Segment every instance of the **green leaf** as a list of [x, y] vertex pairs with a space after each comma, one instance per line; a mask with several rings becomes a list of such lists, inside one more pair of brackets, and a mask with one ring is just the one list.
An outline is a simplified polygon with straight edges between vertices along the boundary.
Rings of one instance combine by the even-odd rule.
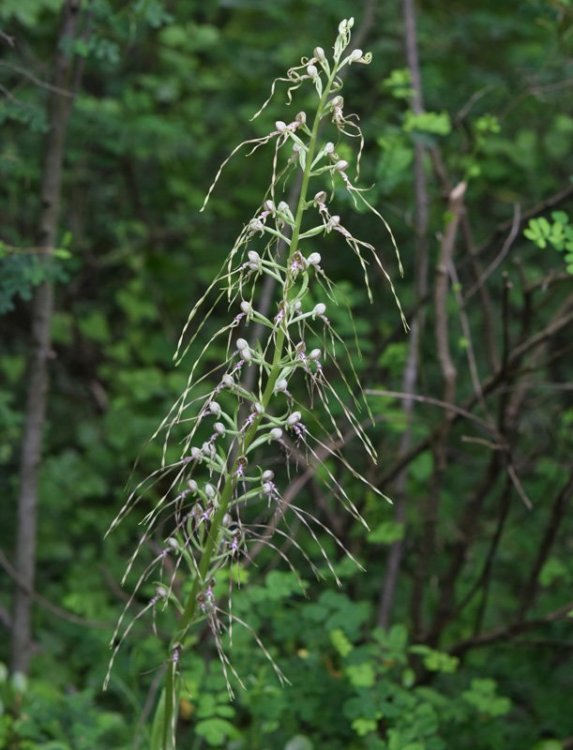
[[362, 737], [372, 732], [376, 731], [377, 727], [377, 722], [373, 720], [364, 718], [357, 718], [352, 721], [352, 727], [357, 734]]
[[314, 745], [308, 737], [301, 735], [296, 735], [286, 744], [284, 750], [314, 750]]
[[375, 674], [373, 666], [369, 663], [365, 662], [360, 664], [348, 666], [345, 671], [350, 681], [355, 687], [364, 688], [374, 687], [375, 681]]
[[215, 747], [220, 746], [228, 739], [235, 739], [240, 737], [239, 731], [227, 720], [220, 718], [211, 718], [197, 722], [195, 729], [196, 734], [204, 738], [210, 746]]
[[347, 637], [342, 629], [338, 628], [330, 631], [330, 639], [332, 644], [339, 654], [344, 658], [353, 650], [353, 645]]
[[451, 122], [448, 112], [426, 112], [418, 114], [409, 111], [406, 113], [403, 127], [406, 132], [419, 132], [437, 135], [448, 135], [451, 131]]

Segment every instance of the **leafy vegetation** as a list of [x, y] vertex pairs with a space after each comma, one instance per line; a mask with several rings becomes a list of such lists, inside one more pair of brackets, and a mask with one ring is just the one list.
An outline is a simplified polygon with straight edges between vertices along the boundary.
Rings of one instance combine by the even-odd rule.
[[[323, 523], [312, 532], [294, 516], [270, 548], [252, 543], [246, 557], [215, 575], [216, 601], [231, 597], [233, 613], [247, 625], [221, 634], [222, 645], [246, 690], [230, 675], [235, 697], [231, 700], [213, 637], [201, 622], [187, 635], [175, 712], [180, 747], [268, 750], [438, 750], [442, 748], [565, 750], [573, 741], [570, 710], [571, 513], [571, 324], [573, 320], [570, 145], [573, 6], [564, 0], [419, 4], [414, 41], [402, 12], [412, 21], [413, 3], [306, 2], [237, 0], [201, 5], [150, 0], [118, 5], [99, 0], [80, 5], [79, 33], [61, 45], [60, 0], [22, 0], [0, 4], [2, 224], [0, 232], [0, 492], [0, 562], [4, 572], [0, 594], [0, 746], [13, 750], [149, 747], [172, 635], [180, 621], [175, 610], [148, 607], [158, 584], [171, 581], [178, 598], [188, 597], [194, 581], [180, 565], [151, 576], [134, 595], [119, 582], [143, 531], [139, 523], [168, 489], [162, 478], [104, 542], [106, 530], [132, 490], [181, 449], [148, 440], [181, 393], [205, 343], [230, 320], [226, 304], [217, 304], [179, 367], [172, 358], [189, 312], [219, 271], [243, 226], [266, 198], [273, 149], [230, 160], [204, 213], [199, 210], [220, 164], [240, 141], [265, 137], [288, 110], [282, 88], [259, 118], [250, 122], [277, 76], [319, 45], [328, 52], [340, 20], [355, 15], [355, 44], [373, 53], [373, 61], [344, 78], [346, 104], [359, 114], [365, 141], [360, 174], [367, 200], [386, 217], [396, 237], [405, 269], [400, 279], [390, 239], [376, 217], [360, 209], [347, 221], [351, 235], [372, 241], [390, 272], [411, 330], [405, 333], [384, 279], [370, 266], [373, 302], [369, 302], [361, 269], [350, 263], [343, 238], [319, 250], [334, 286], [327, 314], [340, 339], [324, 369], [341, 394], [344, 384], [334, 365], [347, 348], [374, 420], [362, 423], [380, 458], [374, 465], [350, 436], [343, 408], [333, 401], [333, 417], [345, 440], [340, 449], [348, 466], [367, 477], [374, 491], [326, 456], [319, 464], [302, 456], [289, 478], [282, 457], [267, 462], [302, 509]], [[50, 381], [39, 485], [38, 544], [28, 676], [15, 670], [11, 643], [18, 497], [34, 300], [45, 283], [56, 287], [49, 358]], [[49, 257], [39, 250], [42, 182], [57, 52], [74, 60], [77, 87], [65, 140], [58, 231]], [[206, 398], [217, 382], [211, 372], [228, 354], [225, 338], [213, 340], [197, 368], [199, 396]], [[160, 554], [172, 530], [166, 519], [146, 540], [134, 569], [135, 581]], [[134, 628], [118, 650], [108, 691], [102, 692], [115, 625], [126, 604]], [[323, 485], [332, 474], [370, 527], [346, 515]], [[333, 191], [341, 216], [352, 215], [352, 199], [341, 184]], [[297, 110], [313, 111], [312, 87], [297, 91]], [[257, 638], [290, 683], [282, 687]], [[332, 530], [365, 571], [351, 561], [323, 527]], [[344, 142], [335, 140], [337, 155], [356, 166]], [[317, 290], [309, 289], [308, 310], [324, 301]]]

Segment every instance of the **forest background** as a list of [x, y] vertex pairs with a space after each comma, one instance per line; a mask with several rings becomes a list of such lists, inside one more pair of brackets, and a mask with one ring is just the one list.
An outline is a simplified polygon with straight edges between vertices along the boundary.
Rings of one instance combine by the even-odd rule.
[[[274, 550], [258, 545], [237, 575], [233, 607], [257, 634], [292, 684], [282, 688], [249, 630], [236, 629], [230, 658], [249, 688], [230, 700], [210, 633], [197, 630], [197, 647], [183, 666], [185, 692], [177, 709], [183, 748], [438, 750], [445, 748], [552, 750], [573, 747], [571, 639], [573, 525], [568, 508], [573, 493], [571, 355], [573, 245], [572, 176], [573, 4], [568, 0], [389, 2], [223, 0], [208, 3], [4, 0], [0, 8], [0, 241], [0, 566], [0, 747], [55, 750], [146, 747], [170, 625], [161, 619], [156, 636], [150, 614], [139, 619], [119, 652], [108, 691], [102, 694], [114, 625], [130, 594], [119, 582], [140, 533], [137, 512], [104, 541], [104, 534], [132, 486], [158, 468], [162, 446], [146, 442], [181, 391], [198, 348], [177, 368], [171, 359], [188, 312], [222, 264], [238, 232], [264, 198], [272, 154], [231, 160], [205, 214], [198, 211], [219, 164], [241, 140], [263, 135], [289, 113], [281, 91], [259, 121], [248, 121], [267, 95], [273, 79], [319, 45], [329, 49], [340, 18], [356, 16], [354, 44], [373, 53], [373, 63], [347, 78], [345, 99], [360, 116], [365, 138], [361, 181], [394, 230], [406, 271], [399, 279], [386, 231], [366, 212], [352, 218], [352, 230], [372, 241], [390, 267], [411, 329], [406, 333], [380, 279], [371, 305], [341, 245], [331, 244], [327, 261], [341, 308], [329, 313], [350, 349], [361, 342], [353, 361], [375, 419], [369, 432], [380, 453], [380, 464], [368, 465], [349, 440], [345, 455], [395, 502], [389, 506], [347, 474], [339, 475], [368, 523], [369, 531], [343, 512], [321, 487], [322, 465], [302, 463], [292, 495], [338, 536], [367, 571], [357, 568], [319, 527], [316, 533], [344, 584], [337, 588], [311, 533], [291, 522]], [[128, 604], [133, 617], [148, 604], [152, 588]], [[205, 370], [226, 356], [223, 343], [210, 348]], [[228, 313], [217, 308], [207, 330], [216, 330]], [[162, 549], [160, 536], [147, 544], [150, 560]], [[302, 586], [279, 553], [296, 562]], [[304, 555], [325, 575], [317, 582]], [[42, 396], [48, 371], [45, 417]]]

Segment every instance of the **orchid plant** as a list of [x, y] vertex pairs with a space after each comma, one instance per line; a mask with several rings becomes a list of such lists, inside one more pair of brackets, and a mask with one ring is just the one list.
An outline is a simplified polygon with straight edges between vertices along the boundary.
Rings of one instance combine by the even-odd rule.
[[[286, 83], [288, 105], [299, 86], [311, 85], [316, 93], [316, 109], [311, 119], [301, 110], [290, 122], [278, 120], [270, 133], [241, 143], [222, 164], [208, 192], [203, 210], [227, 162], [243, 147], [251, 153], [268, 144], [274, 149], [271, 183], [258, 210], [241, 231], [222, 268], [189, 315], [174, 355], [178, 365], [200, 338], [209, 315], [202, 312], [226, 301], [232, 319], [204, 343], [190, 370], [185, 388], [154, 436], [164, 435], [163, 464], [132, 493], [112, 524], [112, 530], [156, 482], [167, 487], [143, 519], [144, 532], [128, 564], [125, 579], [152, 538], [162, 535], [161, 550], [138, 577], [130, 603], [144, 583], [154, 582], [155, 593], [136, 618], [128, 622], [129, 604], [119, 620], [113, 640], [113, 657], [139, 617], [162, 607], [174, 607], [179, 615], [166, 660], [165, 683], [154, 722], [152, 747], [164, 750], [176, 748], [176, 726], [181, 667], [194, 625], [205, 621], [211, 629], [229, 687], [235, 681], [242, 684], [226, 650], [224, 636], [234, 623], [249, 626], [233, 614], [231, 594], [226, 603], [215, 597], [214, 584], [220, 572], [249, 559], [251, 545], [264, 543], [292, 564], [274, 541], [271, 533], [286, 535], [277, 522], [289, 513], [312, 535], [336, 581], [340, 582], [317, 533], [336, 537], [320, 520], [285, 498], [270, 462], [274, 454], [303, 456], [308, 466], [319, 466], [330, 493], [362, 524], [359, 509], [323, 458], [340, 460], [348, 472], [384, 498], [345, 458], [340, 449], [345, 442], [339, 422], [344, 421], [374, 462], [377, 454], [366, 432], [363, 413], [370, 414], [350, 358], [343, 364], [335, 352], [348, 351], [328, 318], [329, 306], [336, 304], [335, 286], [328, 276], [328, 252], [317, 243], [339, 235], [361, 266], [369, 298], [373, 300], [368, 271], [373, 267], [385, 280], [406, 325], [392, 280], [373, 245], [354, 236], [332, 206], [335, 189], [345, 189], [355, 205], [369, 209], [383, 224], [402, 272], [396, 241], [388, 224], [357, 184], [364, 142], [357, 115], [347, 113], [341, 87], [347, 67], [371, 62], [371, 55], [350, 47], [353, 18], [340, 23], [331, 59], [321, 47], [273, 83], [270, 96], [254, 117], [265, 110], [280, 83]], [[226, 341], [226, 359], [208, 373], [198, 376], [200, 364], [215, 341]], [[338, 154], [336, 144], [351, 138], [357, 143], [355, 168], [352, 178], [349, 161]], [[260, 282], [274, 285], [276, 306], [271, 311], [258, 304]], [[166, 458], [176, 430], [185, 431], [178, 459], [171, 463]], [[266, 515], [266, 523], [250, 523], [248, 510], [258, 503]], [[299, 187], [295, 206], [284, 199], [289, 180]], [[289, 539], [316, 573], [316, 566], [293, 537]], [[328, 427], [317, 418], [315, 404], [319, 399]], [[347, 398], [331, 382], [333, 376], [348, 388]], [[255, 368], [251, 387], [244, 375], [248, 368]], [[262, 336], [248, 338], [253, 328], [263, 332]], [[310, 297], [324, 300], [309, 306]], [[285, 679], [276, 664], [278, 679]]]

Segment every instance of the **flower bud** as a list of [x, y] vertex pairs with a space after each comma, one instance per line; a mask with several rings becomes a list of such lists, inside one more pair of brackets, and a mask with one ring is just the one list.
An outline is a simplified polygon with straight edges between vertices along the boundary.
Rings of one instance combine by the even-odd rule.
[[357, 48], [358, 49], [353, 50], [349, 57], [349, 61], [350, 63], [355, 62], [359, 60], [363, 57], [363, 52], [362, 50]]
[[276, 382], [274, 390], [277, 392], [282, 393], [286, 392], [286, 391], [288, 387], [288, 383], [286, 379], [282, 378], [283, 379], [280, 379]]
[[256, 251], [252, 250], [248, 252], [248, 258], [250, 262], [250, 263], [255, 264], [259, 266], [261, 262], [261, 259], [259, 255]]
[[283, 432], [281, 428], [275, 427], [270, 432], [270, 436], [272, 440], [276, 440], [277, 441], [281, 439], [283, 434]]
[[156, 589], [156, 596], [163, 599], [167, 597], [168, 595], [168, 591], [165, 586], [159, 585]]
[[282, 133], [286, 132], [287, 128], [287, 126], [285, 122], [281, 121], [276, 121], [275, 124], [276, 130]]
[[317, 266], [320, 264], [321, 260], [321, 256], [318, 252], [314, 252], [310, 254], [306, 260], [307, 264], [311, 266]]
[[314, 202], [317, 204], [322, 205], [326, 202], [327, 196], [326, 192], [324, 191], [319, 191], [314, 197]]
[[247, 346], [246, 348], [242, 349], [240, 353], [243, 360], [247, 362], [251, 361], [252, 359], [252, 353], [249, 347]]
[[340, 216], [336, 215], [332, 215], [329, 220], [329, 224], [331, 227], [335, 227], [340, 225]]
[[241, 352], [244, 350], [249, 348], [248, 342], [243, 338], [238, 338], [236, 344], [237, 349]]
[[232, 524], [233, 520], [231, 515], [227, 513], [223, 516], [222, 522], [222, 526], [228, 527]]
[[264, 412], [264, 408], [262, 404], [258, 402], [254, 402], [256, 403], [253, 406], [253, 410], [259, 415], [263, 414]]
[[178, 540], [173, 537], [171, 537], [167, 539], [167, 545], [173, 549], [178, 549], [179, 545]]
[[316, 78], [318, 75], [318, 71], [315, 65], [311, 64], [307, 66], [306, 70], [309, 76], [313, 77], [311, 78]]
[[190, 491], [190, 492], [195, 493], [198, 489], [198, 485], [196, 481], [192, 479], [188, 481], [187, 485]]
[[216, 495], [216, 489], [211, 484], [207, 483], [204, 488], [205, 494], [208, 499], [213, 499]]
[[326, 310], [326, 305], [323, 303], [320, 303], [316, 304], [313, 310], [313, 315], [316, 315], [321, 316], [325, 314]]
[[337, 161], [334, 167], [336, 171], [342, 172], [346, 170], [348, 166], [348, 161], [344, 160], [340, 160], [338, 161]]
[[248, 301], [244, 300], [243, 300], [240, 305], [242, 312], [248, 315], [252, 312], [252, 306]]
[[255, 218], [256, 219], [252, 219], [249, 223], [249, 227], [252, 232], [260, 232], [264, 231], [264, 225], [260, 220]]
[[289, 205], [285, 201], [281, 201], [278, 205], [278, 210], [283, 213], [289, 213], [290, 209]]
[[300, 123], [302, 125], [306, 124], [307, 119], [306, 114], [304, 111], [299, 111], [301, 112], [298, 112], [295, 118], [296, 122]]
[[339, 95], [337, 95], [331, 100], [331, 104], [333, 108], [339, 108], [343, 107], [344, 101], [343, 97]]
[[293, 304], [293, 308], [294, 312], [300, 312], [300, 311], [302, 307], [302, 303], [300, 299], [296, 299]]
[[200, 460], [202, 457], [202, 453], [200, 449], [194, 446], [195, 447], [192, 447], [190, 451], [192, 459], [195, 460]]
[[224, 386], [229, 388], [234, 386], [235, 382], [230, 374], [226, 374], [222, 376], [221, 382]]
[[301, 414], [299, 411], [295, 411], [289, 416], [287, 420], [287, 425], [292, 426], [300, 422], [301, 418]]
[[224, 435], [226, 431], [225, 425], [221, 422], [216, 422], [214, 425], [214, 431], [219, 435]]
[[332, 154], [334, 152], [335, 148], [333, 143], [331, 142], [327, 142], [324, 147], [324, 153], [328, 155]]
[[274, 472], [271, 470], [265, 470], [262, 475], [262, 478], [263, 482], [268, 482], [273, 480], [274, 476]]
[[220, 415], [222, 410], [220, 405], [217, 402], [213, 401], [209, 403], [209, 410], [213, 415], [218, 416]]
[[326, 57], [325, 52], [323, 48], [319, 46], [315, 48], [313, 53], [315, 58], [322, 62], [326, 62]]
[[308, 354], [310, 360], [316, 361], [320, 359], [322, 355], [322, 351], [318, 348], [316, 348], [311, 351], [309, 355]]
[[[275, 210], [275, 205], [273, 201], [271, 200], [266, 200], [264, 204], [265, 209], [269, 211], [274, 212]], [[250, 251], [253, 252], [255, 251]]]

